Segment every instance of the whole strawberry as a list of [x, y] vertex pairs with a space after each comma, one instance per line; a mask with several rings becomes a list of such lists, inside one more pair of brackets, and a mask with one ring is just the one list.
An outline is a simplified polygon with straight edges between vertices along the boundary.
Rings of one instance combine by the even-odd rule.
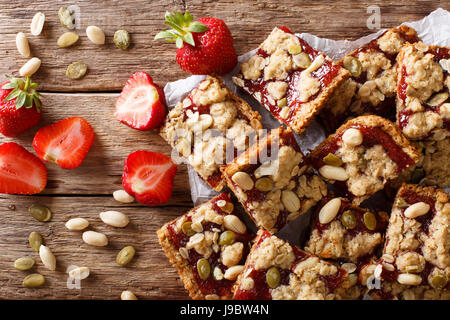
[[166, 41], [175, 42], [178, 49], [176, 59], [180, 67], [185, 71], [194, 74], [210, 74], [223, 75], [231, 71], [237, 65], [237, 57], [235, 49], [233, 45], [233, 38], [227, 26], [222, 20], [210, 17], [201, 18], [194, 22], [191, 14], [186, 11], [184, 15], [175, 11], [173, 15], [167, 12], [165, 16], [165, 23], [174, 29], [159, 32], [154, 39], [166, 38]]
[[12, 78], [7, 76], [8, 81], [1, 85], [0, 90], [0, 132], [5, 136], [12, 137], [16, 136], [37, 124], [42, 117], [40, 95], [36, 90], [37, 84], [31, 82], [31, 80], [28, 76], [25, 80], [18, 78]]

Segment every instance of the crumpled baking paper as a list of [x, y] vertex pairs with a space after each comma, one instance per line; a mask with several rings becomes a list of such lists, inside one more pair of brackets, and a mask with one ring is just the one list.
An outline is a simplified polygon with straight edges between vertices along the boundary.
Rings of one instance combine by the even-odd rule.
[[[439, 8], [424, 18], [418, 21], [403, 23], [415, 29], [424, 43], [442, 46], [450, 46], [450, 12]], [[308, 33], [295, 34], [308, 42], [309, 45], [325, 53], [333, 59], [338, 60], [350, 52], [378, 37], [378, 36], [387, 29], [382, 29], [377, 32], [353, 41], [343, 40], [335, 40], [318, 37]], [[225, 84], [238, 95], [247, 101], [253, 109], [257, 110], [261, 114], [263, 127], [266, 129], [278, 128], [281, 124], [263, 107], [259, 103], [249, 96], [240, 92], [237, 87], [233, 84], [231, 79], [233, 75], [239, 72], [240, 64], [248, 60], [256, 51], [256, 49], [238, 57], [239, 63], [233, 71], [223, 77]], [[168, 107], [172, 108], [180, 101], [206, 77], [204, 76], [192, 76], [185, 79], [167, 83], [164, 89]], [[189, 181], [191, 189], [191, 196], [195, 205], [205, 202], [217, 194], [197, 174], [188, 164]], [[313, 122], [300, 137], [296, 137], [302, 151], [306, 154], [316, 146], [326, 137], [325, 132], [318, 122]], [[304, 234], [304, 232], [299, 232], [306, 228], [309, 220], [309, 214], [305, 214], [294, 221], [281, 230], [280, 234], [290, 235], [295, 230], [294, 234]], [[302, 241], [297, 238], [292, 241], [294, 244]]]

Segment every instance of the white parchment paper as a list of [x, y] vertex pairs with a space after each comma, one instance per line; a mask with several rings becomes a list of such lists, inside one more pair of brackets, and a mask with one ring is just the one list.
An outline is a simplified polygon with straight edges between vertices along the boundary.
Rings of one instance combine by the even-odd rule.
[[[442, 46], [450, 46], [450, 12], [439, 8], [424, 18], [418, 21], [403, 23], [415, 29], [424, 43]], [[358, 39], [354, 41], [320, 38], [308, 33], [301, 33], [297, 35], [304, 39], [313, 47], [325, 53], [335, 60], [339, 60], [346, 54], [367, 43], [379, 36], [386, 29], [382, 29], [375, 33]], [[256, 110], [261, 114], [264, 128], [269, 129], [279, 127], [280, 123], [270, 115], [268, 111], [252, 98], [247, 95], [243, 95], [231, 81], [231, 77], [239, 71], [239, 65], [247, 60], [255, 53], [256, 49], [239, 57], [239, 63], [233, 71], [223, 77], [225, 84], [245, 100]], [[173, 82], [167, 83], [164, 89], [167, 101], [168, 107], [172, 108], [180, 101], [206, 77], [204, 76], [192, 76]], [[192, 168], [188, 165], [189, 180], [192, 199], [195, 205], [199, 204], [206, 201], [218, 193], [208, 187]], [[322, 141], [325, 137], [325, 133], [322, 127], [317, 122], [313, 122], [301, 137], [296, 137], [303, 152], [307, 153]], [[305, 225], [302, 220], [308, 218], [305, 214], [305, 217], [301, 217], [282, 230], [282, 233], [289, 234], [291, 229], [298, 233], [300, 227]]]

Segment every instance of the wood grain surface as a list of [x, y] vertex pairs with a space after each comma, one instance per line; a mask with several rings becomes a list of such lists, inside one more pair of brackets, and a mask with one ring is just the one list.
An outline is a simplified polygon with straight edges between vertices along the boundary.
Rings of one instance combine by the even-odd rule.
[[[152, 39], [163, 27], [164, 12], [188, 9], [195, 17], [212, 16], [225, 20], [234, 35], [236, 50], [241, 54], [256, 47], [276, 25], [286, 25], [296, 32], [307, 32], [334, 39], [354, 39], [375, 32], [366, 28], [367, 6], [378, 5], [381, 9], [381, 27], [393, 27], [403, 22], [421, 19], [439, 6], [449, 10], [449, 1], [293, 1], [245, 1], [169, 0], [147, 1], [143, 0], [125, 1], [100, 0], [96, 1], [0, 1], [0, 80], [4, 80], [4, 74], [18, 75], [18, 70], [27, 60], [19, 55], [15, 46], [15, 35], [21, 31], [26, 33], [30, 41], [32, 54], [42, 59], [42, 66], [34, 78], [43, 92], [44, 116], [39, 125], [17, 138], [11, 139], [0, 137], [0, 143], [14, 140], [32, 152], [31, 142], [35, 133], [40, 127], [71, 116], [84, 116], [92, 125], [96, 134], [94, 145], [81, 167], [74, 170], [64, 170], [48, 163], [48, 186], [42, 194], [32, 197], [0, 195], [0, 299], [118, 299], [122, 290], [133, 290], [140, 299], [182, 299], [188, 297], [176, 273], [159, 247], [155, 232], [163, 224], [188, 210], [192, 205], [185, 165], [179, 166], [172, 198], [165, 206], [150, 208], [136, 204], [124, 205], [114, 201], [110, 194], [121, 187], [121, 177], [123, 162], [129, 153], [138, 150], [149, 150], [170, 154], [170, 147], [154, 132], [139, 132], [122, 125], [113, 118], [114, 101], [125, 82], [134, 71], [148, 71], [159, 85], [187, 76], [176, 64], [174, 45]], [[81, 28], [76, 30], [81, 40], [71, 48], [59, 49], [55, 41], [66, 30], [60, 26], [57, 14], [59, 7], [70, 5], [79, 5], [81, 16]], [[63, 224], [72, 217], [85, 217], [92, 223], [89, 229], [107, 233], [111, 244], [104, 248], [91, 247], [81, 241], [81, 232], [68, 231]], [[43, 273], [48, 280], [41, 289], [26, 289], [20, 284], [28, 273], [15, 270], [12, 262], [22, 256], [32, 256], [38, 263], [32, 270]], [[57, 270], [53, 273], [44, 268], [37, 254], [28, 247], [28, 236], [31, 231], [39, 231], [44, 237], [45, 244], [51, 248], [57, 258]], [[98, 216], [99, 212], [113, 209], [129, 214], [132, 222], [124, 230], [103, 225]], [[81, 283], [81, 289], [68, 289], [66, 269], [69, 265], [88, 266], [93, 274]], [[45, 204], [53, 210], [51, 222], [41, 223], [30, 217], [26, 209], [33, 203]], [[85, 79], [76, 81], [65, 78], [66, 66], [75, 61], [83, 61], [90, 67]], [[134, 245], [138, 253], [129, 267], [119, 267], [115, 262], [116, 253], [126, 245]], [[126, 51], [118, 50], [112, 42], [113, 33], [122, 27], [131, 33], [133, 45]], [[105, 46], [91, 44], [84, 33], [87, 25], [96, 25], [103, 29], [107, 37]], [[41, 36], [31, 36], [29, 29], [31, 19], [38, 10], [46, 14], [46, 23]], [[7, 209], [15, 204], [16, 210]]]

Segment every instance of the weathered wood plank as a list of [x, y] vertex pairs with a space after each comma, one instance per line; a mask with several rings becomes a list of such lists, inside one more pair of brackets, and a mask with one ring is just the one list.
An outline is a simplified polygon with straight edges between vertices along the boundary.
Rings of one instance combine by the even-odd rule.
[[[44, 114], [39, 125], [16, 138], [10, 138], [0, 137], [0, 143], [11, 141], [17, 142], [33, 153], [32, 142], [35, 133], [39, 128], [65, 118], [75, 116], [81, 116], [88, 120], [93, 127], [96, 137], [93, 145], [85, 160], [81, 166], [73, 170], [65, 170], [52, 163], [47, 163], [48, 175], [48, 185], [42, 194], [46, 195], [69, 194], [84, 194], [107, 195], [120, 188], [124, 161], [129, 153], [139, 150], [144, 150], [160, 152], [170, 156], [171, 148], [155, 131], [144, 132], [132, 129], [116, 120], [113, 115], [115, 102], [118, 94], [44, 94], [42, 98]], [[186, 165], [180, 165], [175, 181], [174, 193], [170, 204], [185, 204], [190, 203], [190, 192], [188, 183]]]
[[[1, 248], [0, 271], [0, 298], [15, 299], [119, 299], [121, 291], [130, 289], [141, 299], [173, 299], [188, 298], [176, 272], [171, 266], [159, 245], [155, 231], [165, 223], [187, 211], [190, 207], [170, 206], [163, 208], [150, 208], [139, 206], [121, 205], [110, 198], [88, 197], [20, 197], [12, 198], [0, 195], [0, 240]], [[74, 217], [85, 217], [90, 223], [88, 229], [104, 233], [109, 237], [109, 246], [100, 248], [87, 245], [81, 239], [82, 231], [68, 231], [64, 225], [67, 220]], [[45, 244], [52, 250], [57, 259], [57, 267], [55, 272], [46, 270], [37, 254], [28, 247], [28, 234], [33, 231], [37, 231], [43, 236]], [[88, 266], [92, 273], [89, 278], [81, 282], [81, 289], [68, 289], [66, 269], [69, 265]], [[97, 214], [107, 210], [116, 210], [127, 214], [132, 222], [125, 228], [114, 228], [104, 224]], [[27, 209], [33, 203], [45, 204], [53, 210], [52, 221], [45, 223], [36, 221], [29, 215]], [[126, 245], [133, 245], [138, 253], [128, 267], [121, 267], [115, 263], [116, 254]], [[22, 287], [23, 277], [34, 272], [39, 272], [46, 277], [47, 283], [40, 289], [30, 289]], [[24, 256], [31, 256], [37, 261], [32, 270], [25, 272], [16, 270], [13, 265], [15, 259]], [[13, 203], [17, 210], [11, 211], [6, 208]]]
[[[236, 0], [214, 1], [196, 0], [174, 1], [163, 0], [155, 1], [77, 1], [76, 5], [80, 7], [81, 27], [77, 32], [81, 37], [79, 43], [68, 49], [59, 49], [56, 44], [56, 40], [66, 29], [60, 26], [57, 13], [60, 6], [67, 6], [73, 3], [50, 0], [31, 3], [23, 0], [14, 2], [0, 1], [0, 29], [2, 33], [0, 40], [0, 74], [17, 74], [26, 59], [18, 56], [15, 44], [15, 35], [21, 31], [27, 33], [32, 47], [32, 55], [42, 58], [42, 67], [34, 77], [40, 84], [41, 89], [48, 91], [113, 91], [120, 90], [129, 75], [138, 70], [149, 71], [160, 84], [186, 76], [175, 63], [175, 48], [173, 44], [153, 40], [154, 35], [164, 27], [163, 20], [164, 12], [176, 9], [183, 11], [186, 7], [195, 17], [212, 16], [225, 20], [234, 35], [236, 50], [241, 54], [256, 47], [276, 25], [285, 25], [297, 32], [308, 32], [321, 36], [336, 39], [354, 39], [374, 31], [367, 28], [366, 21], [369, 16], [366, 9], [371, 5], [379, 5], [381, 9], [381, 27], [392, 27], [405, 21], [418, 20], [445, 3], [436, 0], [426, 1], [408, 1], [407, 5], [401, 2], [379, 1], [375, 3], [360, 1], [319, 2], [310, 0], [304, 1], [256, 1]], [[66, 66], [75, 61], [83, 61], [89, 65], [88, 75], [83, 79], [77, 81], [66, 79], [65, 74]], [[112, 42], [113, 33], [120, 28], [126, 28], [132, 35], [132, 47], [124, 52], [116, 48]], [[98, 46], [91, 43], [85, 35], [85, 28], [89, 25], [97, 25], [105, 31], [107, 38], [106, 46]], [[39, 11], [45, 12], [47, 18], [43, 34], [39, 37], [31, 36], [29, 32], [29, 26], [32, 16]]]

